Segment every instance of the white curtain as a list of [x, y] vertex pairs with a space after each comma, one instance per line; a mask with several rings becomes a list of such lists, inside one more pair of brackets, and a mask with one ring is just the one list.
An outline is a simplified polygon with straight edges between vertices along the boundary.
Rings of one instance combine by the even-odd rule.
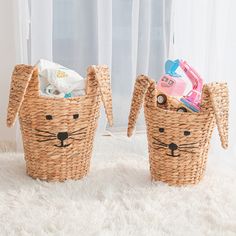
[[53, 1], [51, 0], [40, 0], [32, 1], [33, 0], [29, 1], [30, 9], [31, 24], [30, 33], [30, 44], [29, 57], [31, 64], [35, 64], [41, 58], [49, 60], [53, 60], [53, 34], [52, 36], [53, 28]]
[[[53, 2], [53, 60], [76, 70], [85, 77], [87, 65], [94, 64], [108, 64], [112, 73], [112, 87], [113, 95], [114, 127], [112, 130], [124, 131], [126, 129], [133, 86], [136, 75], [141, 73], [148, 74], [155, 79], [159, 78], [162, 72], [163, 66], [168, 52], [170, 12], [171, 1], [157, 0], [90, 0], [86, 1], [82, 0], [57, 0]], [[144, 125], [143, 119], [139, 119], [140, 126]], [[105, 120], [104, 113], [102, 119]]]
[[[22, 63], [23, 64], [28, 64], [30, 60], [29, 59], [29, 54], [28, 50], [29, 46], [30, 30], [30, 11], [29, 7], [28, 0], [17, 0], [13, 6], [14, 18], [14, 23], [15, 41], [15, 45], [16, 60], [18, 64]], [[16, 145], [16, 150], [19, 151], [23, 151], [23, 146], [21, 137], [20, 126], [18, 121], [17, 119], [16, 126], [16, 131], [15, 135]]]
[[[235, 12], [236, 6], [236, 0], [200, 0], [196, 1], [182, 0], [90, 0], [30, 0], [31, 22], [31, 40], [29, 60], [33, 65], [39, 58], [45, 58], [53, 60], [71, 68], [85, 76], [87, 66], [91, 64], [108, 64], [112, 73], [112, 82], [115, 130], [122, 130], [126, 129], [133, 85], [136, 75], [142, 73], [147, 74], [157, 80], [163, 72], [163, 66], [166, 58], [183, 58], [193, 65], [206, 81], [204, 82], [225, 80], [229, 83], [230, 97], [230, 147], [229, 152], [235, 155], [236, 149], [233, 143], [236, 131], [235, 121], [236, 107], [236, 96], [234, 90], [236, 86], [234, 78], [234, 55], [236, 55], [236, 29], [234, 25], [236, 18]], [[220, 151], [219, 138], [214, 134], [213, 143], [216, 152]], [[103, 112], [100, 126], [102, 130], [106, 127], [105, 116]], [[138, 123], [139, 127], [144, 126], [144, 121], [141, 117]]]
[[[21, 52], [24, 58], [20, 63], [27, 63], [34, 64], [41, 58], [52, 60], [75, 70], [85, 77], [87, 67], [92, 64], [107, 64], [111, 70], [113, 97], [114, 127], [110, 130], [115, 131], [125, 131], [127, 127], [128, 117], [133, 87], [136, 76], [141, 73], [147, 74], [157, 80], [163, 72], [163, 66], [168, 54], [170, 31], [170, 12], [172, 0], [59, 0], [18, 0], [17, 8], [21, 18], [19, 22], [19, 30], [21, 34], [20, 41]], [[104, 110], [102, 110], [99, 124], [98, 131], [103, 132], [107, 128], [107, 124]], [[19, 127], [17, 138], [18, 150], [22, 150]], [[143, 130], [144, 122], [142, 115], [138, 122], [138, 126]], [[30, 22], [30, 28], [28, 28]]]
[[[235, 92], [236, 84], [234, 72], [234, 66], [236, 51], [236, 29], [235, 25], [236, 19], [235, 11], [236, 7], [236, 1], [232, 0], [200, 0], [196, 1], [182, 0], [174, 0], [172, 7], [172, 20], [170, 47], [170, 57], [175, 58], [183, 58], [193, 65], [202, 76], [206, 82], [217, 81], [227, 81], [230, 94], [230, 107], [229, 134], [230, 147], [227, 154], [236, 155], [236, 147], [234, 144], [234, 140], [236, 132], [236, 127], [235, 123], [236, 117], [236, 94]], [[218, 134], [216, 131], [213, 136], [212, 145], [214, 147], [213, 151], [223, 155], [227, 155], [220, 147]]]

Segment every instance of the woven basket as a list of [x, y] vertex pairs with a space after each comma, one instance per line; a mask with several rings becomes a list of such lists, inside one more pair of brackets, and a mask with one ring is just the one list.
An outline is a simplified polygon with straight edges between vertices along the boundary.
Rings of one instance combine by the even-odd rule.
[[137, 78], [135, 85], [129, 118], [127, 135], [131, 136], [133, 132], [135, 124], [144, 100], [144, 109], [147, 132], [149, 156], [150, 168], [152, 180], [166, 182], [170, 185], [180, 185], [195, 184], [199, 182], [203, 176], [205, 171], [209, 145], [212, 133], [216, 123], [217, 125], [223, 148], [227, 148], [228, 144], [228, 91], [226, 83], [212, 83], [204, 85], [203, 91], [201, 112], [197, 113], [185, 112], [178, 112], [164, 109], [157, 107], [157, 92], [155, 82], [146, 76], [142, 75]]
[[69, 179], [79, 179], [86, 175], [89, 169], [94, 137], [100, 111], [100, 102], [102, 101], [104, 105], [109, 124], [112, 125], [112, 102], [110, 80], [107, 66], [90, 66], [87, 71], [87, 76], [86, 95], [73, 98], [52, 98], [39, 95], [38, 68], [25, 65], [17, 65], [13, 71], [9, 101], [7, 119], [7, 125], [10, 127], [14, 125], [17, 115], [19, 114], [20, 123], [23, 140], [27, 174], [34, 178], [51, 181], [63, 181]]

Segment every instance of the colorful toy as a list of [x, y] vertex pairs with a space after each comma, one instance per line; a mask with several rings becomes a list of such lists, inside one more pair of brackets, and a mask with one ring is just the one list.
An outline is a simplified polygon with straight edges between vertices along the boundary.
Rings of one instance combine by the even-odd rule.
[[201, 94], [203, 86], [203, 81], [199, 74], [191, 67], [188, 65], [186, 61], [182, 61], [181, 59], [179, 64], [182, 69], [186, 75], [187, 75], [190, 80], [192, 84], [192, 89], [187, 95], [182, 97], [180, 100], [184, 105], [190, 109], [195, 112], [200, 112]]
[[180, 112], [184, 112], [191, 111], [184, 106], [177, 97], [183, 96], [186, 86], [186, 84], [179, 74], [176, 73], [176, 71], [179, 66], [179, 60], [171, 61], [172, 60], [167, 60], [165, 64], [165, 75], [161, 77], [161, 78], [157, 84], [157, 106], [160, 107], [164, 109], [172, 110]]
[[169, 110], [171, 110], [181, 112], [188, 112], [186, 111], [192, 112], [192, 110], [191, 110], [184, 106], [185, 105], [176, 98], [171, 96], [168, 96], [161, 91], [157, 89], [157, 106], [164, 109]]
[[[188, 112], [186, 111], [195, 112], [199, 112], [200, 108], [201, 97], [201, 93], [203, 85], [202, 79], [195, 70], [188, 65], [186, 61], [180, 60], [170, 61], [172, 60], [167, 60], [165, 67], [165, 75], [161, 77], [161, 78], [157, 84], [157, 105], [160, 107], [181, 112]], [[175, 72], [179, 66], [182, 69], [192, 83], [192, 90], [185, 96], [183, 96], [186, 86], [184, 79], [180, 75]]]
[[169, 96], [176, 96], [178, 97], [183, 95], [186, 88], [186, 83], [182, 77], [174, 71], [179, 67], [179, 60], [172, 61], [168, 60], [167, 61], [165, 64], [165, 75], [161, 77], [157, 84], [157, 89]]
[[178, 59], [174, 61], [168, 60], [166, 61], [165, 66], [165, 73], [171, 75], [169, 76], [177, 77], [181, 77], [181, 75], [177, 74], [176, 71], [179, 66], [179, 61]]
[[186, 84], [184, 80], [181, 78], [180, 77], [175, 79], [175, 78], [167, 74], [163, 76], [162, 76], [157, 85], [157, 88], [161, 91], [167, 95], [172, 96], [178, 96], [176, 97], [182, 96], [186, 88]]

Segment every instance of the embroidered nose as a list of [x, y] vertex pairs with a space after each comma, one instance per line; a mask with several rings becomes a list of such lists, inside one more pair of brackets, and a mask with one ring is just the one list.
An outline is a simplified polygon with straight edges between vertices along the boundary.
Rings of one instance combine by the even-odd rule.
[[168, 144], [170, 145], [168, 146], [171, 151], [173, 151], [177, 149], [179, 147], [174, 143], [170, 143], [172, 144]]
[[57, 134], [57, 138], [61, 141], [63, 141], [68, 138], [68, 133], [66, 132], [60, 132]]

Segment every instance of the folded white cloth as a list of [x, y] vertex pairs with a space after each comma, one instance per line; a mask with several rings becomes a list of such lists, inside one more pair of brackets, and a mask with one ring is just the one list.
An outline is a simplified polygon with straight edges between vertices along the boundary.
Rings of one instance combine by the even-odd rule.
[[85, 95], [85, 90], [74, 90], [69, 93], [61, 93], [55, 86], [50, 84], [50, 85], [47, 86], [45, 90], [42, 90], [46, 93], [44, 94], [47, 95], [51, 97], [63, 98], [76, 97], [80, 96]]
[[85, 79], [78, 74], [78, 73], [63, 66], [59, 64], [55, 63], [42, 59], [37, 63], [37, 64], [39, 72], [39, 76], [44, 84], [41, 86], [41, 90], [42, 90], [44, 86], [44, 90], [43, 93], [45, 93], [50, 96], [51, 95], [55, 97], [73, 97], [83, 95], [85, 94], [85, 89], [86, 83]]
[[45, 95], [46, 95], [59, 98], [63, 98], [65, 97], [65, 93], [62, 93], [59, 91], [57, 89], [54, 85], [49, 84], [45, 89]]

